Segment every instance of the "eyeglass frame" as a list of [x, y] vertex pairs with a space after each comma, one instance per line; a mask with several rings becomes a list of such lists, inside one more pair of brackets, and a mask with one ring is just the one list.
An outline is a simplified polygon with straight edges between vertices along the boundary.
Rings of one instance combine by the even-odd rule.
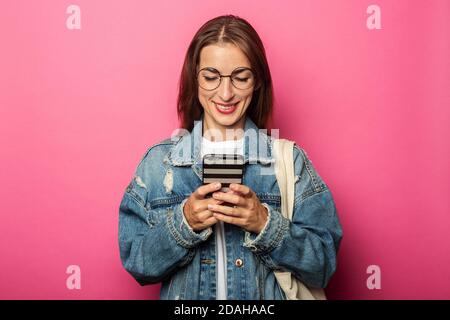
[[[256, 82], [256, 78], [253, 69], [246, 67], [238, 67], [233, 70], [230, 75], [223, 75], [216, 69], [212, 67], [204, 67], [197, 72], [196, 78], [199, 85], [203, 90], [210, 91], [215, 90], [219, 87], [220, 87], [222, 80], [223, 77], [229, 77], [232, 85], [237, 89], [240, 90], [247, 90], [255, 86]], [[248, 88], [244, 89], [238, 88], [234, 83], [231, 77], [236, 70], [239, 70], [237, 69], [245, 70], [249, 70], [252, 74], [254, 81], [253, 85]], [[200, 85], [198, 78], [201, 71], [206, 70], [204, 69], [209, 69], [208, 71], [214, 72], [218, 72], [217, 73], [219, 77], [219, 81], [218, 86], [212, 89], [206, 89], [201, 86]]]

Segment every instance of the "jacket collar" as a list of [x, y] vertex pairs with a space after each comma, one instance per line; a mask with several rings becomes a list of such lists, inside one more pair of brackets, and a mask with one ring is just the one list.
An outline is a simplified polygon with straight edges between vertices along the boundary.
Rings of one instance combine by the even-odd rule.
[[[184, 135], [172, 137], [172, 141], [176, 141], [165, 160], [170, 164], [174, 166], [189, 166], [196, 165], [201, 167], [202, 162], [201, 155], [201, 145], [203, 134], [203, 124], [204, 114], [202, 114], [200, 120], [195, 120], [193, 128], [191, 132], [186, 132]], [[244, 128], [244, 163], [249, 163], [254, 164], [258, 162], [262, 164], [270, 164], [274, 162], [272, 155], [271, 137], [267, 135], [267, 129], [259, 129], [251, 119], [246, 116]]]

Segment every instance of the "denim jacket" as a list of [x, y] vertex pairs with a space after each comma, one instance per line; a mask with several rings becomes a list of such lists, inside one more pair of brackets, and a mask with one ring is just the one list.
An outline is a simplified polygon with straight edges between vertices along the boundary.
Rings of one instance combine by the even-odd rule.
[[[272, 149], [274, 139], [261, 130], [247, 116], [244, 131], [244, 157], [245, 165], [243, 183], [254, 191], [262, 204], [268, 208], [268, 221], [260, 234], [254, 234], [232, 224], [225, 224], [227, 271], [227, 298], [232, 300], [267, 299], [285, 299], [285, 295], [277, 283], [273, 271], [278, 270], [291, 272], [308, 286], [325, 288], [336, 269], [336, 257], [342, 236], [342, 231], [332, 194], [313, 166], [303, 149], [294, 144], [295, 188], [294, 213], [292, 222], [281, 215], [280, 192], [274, 172]], [[216, 299], [216, 249], [215, 236], [211, 236], [214, 228], [210, 228], [197, 232], [190, 227], [183, 216], [183, 206], [192, 192], [202, 185], [202, 162], [200, 156], [203, 122], [203, 115], [191, 132], [164, 140], [150, 147], [144, 155], [124, 193], [119, 210], [119, 243], [121, 260], [124, 267], [141, 286], [162, 282], [160, 299]]]

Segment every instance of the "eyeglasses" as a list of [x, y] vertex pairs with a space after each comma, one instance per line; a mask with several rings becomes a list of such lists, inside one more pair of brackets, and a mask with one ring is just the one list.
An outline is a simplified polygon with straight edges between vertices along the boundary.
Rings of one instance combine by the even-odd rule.
[[234, 87], [241, 90], [245, 90], [251, 88], [255, 82], [255, 78], [253, 73], [250, 68], [242, 67], [237, 68], [229, 75], [221, 75], [219, 71], [211, 67], [207, 67], [200, 70], [197, 74], [197, 79], [200, 87], [206, 90], [210, 91], [216, 89], [220, 86], [222, 78], [225, 77], [229, 77]]

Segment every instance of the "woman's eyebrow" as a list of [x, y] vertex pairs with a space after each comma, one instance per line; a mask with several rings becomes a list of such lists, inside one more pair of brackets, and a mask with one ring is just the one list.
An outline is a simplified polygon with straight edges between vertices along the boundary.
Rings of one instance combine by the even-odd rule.
[[206, 68], [206, 70], [214, 72], [220, 73], [218, 70], [212, 67], [205, 67], [201, 69], [205, 70]]
[[[232, 73], [234, 74], [238, 74], [244, 71], [246, 71], [250, 69], [247, 67], [236, 67], [238, 68], [233, 69]], [[204, 67], [200, 69], [203, 70], [207, 70], [212, 72], [216, 72], [217, 73], [222, 74], [219, 70], [213, 67]]]
[[233, 70], [233, 74], [237, 74], [241, 73], [245, 71], [246, 71], [250, 70], [246, 67], [239, 67]]

